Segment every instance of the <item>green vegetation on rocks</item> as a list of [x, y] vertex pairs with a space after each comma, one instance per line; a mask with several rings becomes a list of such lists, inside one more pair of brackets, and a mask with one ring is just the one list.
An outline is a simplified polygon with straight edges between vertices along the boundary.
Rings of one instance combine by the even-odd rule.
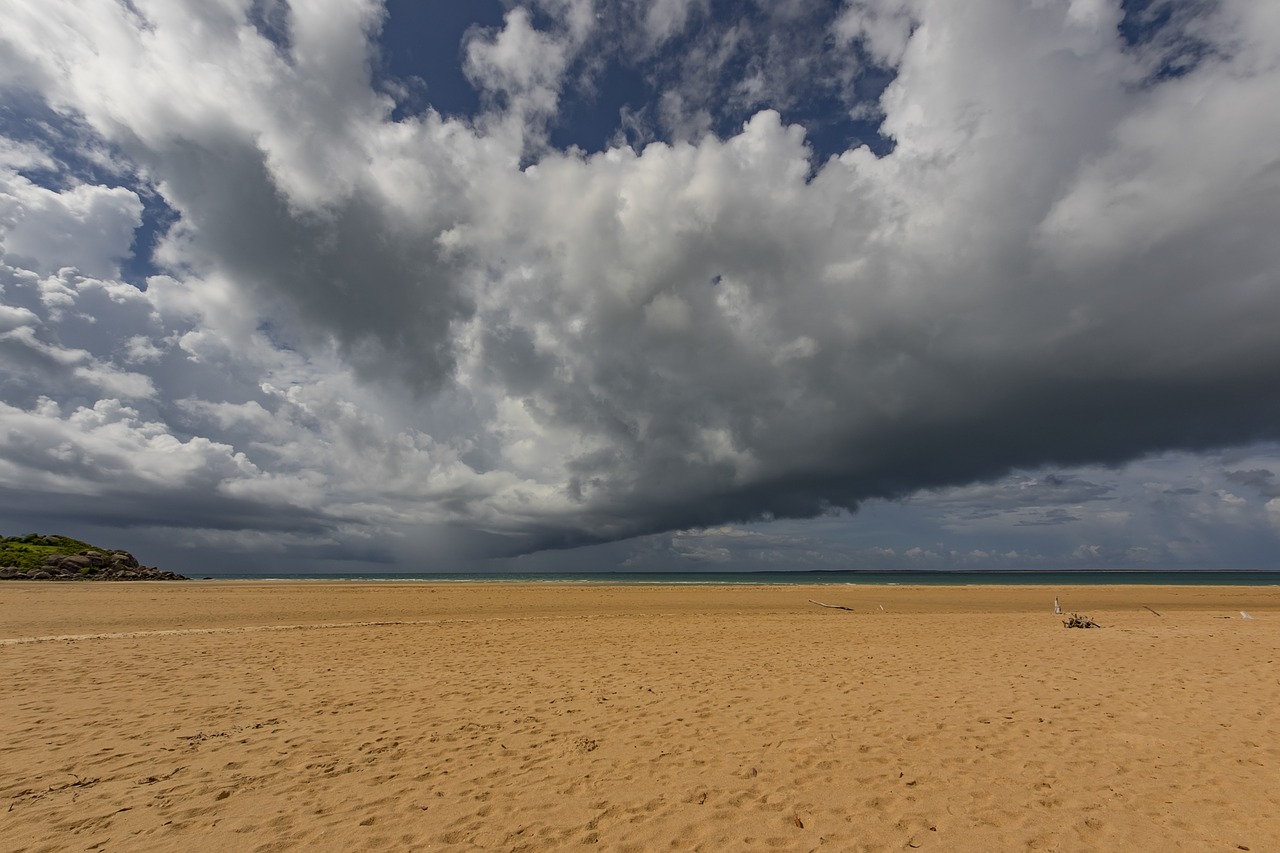
[[59, 535], [33, 534], [0, 538], [0, 580], [183, 580], [183, 576], [142, 565], [128, 552], [98, 547], [82, 541]]
[[0, 542], [0, 566], [10, 566], [25, 571], [35, 571], [43, 566], [47, 557], [54, 555], [73, 555], [85, 550], [94, 550], [104, 554], [111, 554], [111, 550], [103, 549], [69, 537], [53, 535], [41, 535], [32, 533], [25, 536], [4, 537]]

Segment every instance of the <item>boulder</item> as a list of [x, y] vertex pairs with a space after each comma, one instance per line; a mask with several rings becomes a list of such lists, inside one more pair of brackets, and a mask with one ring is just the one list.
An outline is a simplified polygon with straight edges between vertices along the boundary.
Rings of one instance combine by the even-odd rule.
[[[54, 554], [44, 557], [42, 565], [30, 572], [13, 566], [0, 566], [0, 580], [12, 579], [31, 580], [84, 580], [105, 581], [128, 580], [187, 580], [183, 575], [144, 566], [128, 551], [87, 548], [74, 554]], [[33, 536], [21, 538], [23, 542], [58, 546], [60, 542], [51, 538]]]

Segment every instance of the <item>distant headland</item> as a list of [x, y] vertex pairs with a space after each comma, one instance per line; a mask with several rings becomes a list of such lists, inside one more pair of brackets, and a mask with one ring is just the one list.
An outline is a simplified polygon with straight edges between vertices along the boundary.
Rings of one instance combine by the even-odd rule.
[[113, 581], [150, 580], [188, 580], [185, 576], [153, 567], [144, 566], [129, 552], [101, 547], [60, 535], [33, 534], [0, 538], [0, 580], [90, 580]]

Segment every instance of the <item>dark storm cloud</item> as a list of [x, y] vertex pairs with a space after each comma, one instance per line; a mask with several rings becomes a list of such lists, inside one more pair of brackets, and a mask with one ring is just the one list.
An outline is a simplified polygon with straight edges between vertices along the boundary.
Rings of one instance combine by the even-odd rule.
[[1280, 497], [1280, 482], [1273, 471], [1266, 469], [1254, 469], [1250, 470], [1232, 470], [1226, 472], [1226, 478], [1231, 482], [1251, 487], [1266, 497], [1271, 498]]
[[[2, 498], [6, 507], [6, 524], [9, 528], [36, 525], [36, 529], [46, 529], [51, 519], [70, 516], [77, 519], [77, 524], [107, 528], [129, 529], [138, 527], [177, 530], [188, 528], [242, 532], [260, 532], [318, 537], [326, 535], [340, 519], [326, 518], [297, 510], [271, 508], [267, 513], [262, 504], [232, 499], [206, 490], [189, 489], [166, 495], [162, 501], [142, 490], [130, 496], [116, 491], [110, 501], [85, 496], [14, 494], [7, 491]], [[201, 518], [206, 524], [196, 523]]]
[[[743, 487], [716, 488], [716, 480], [731, 480], [730, 468], [682, 472], [679, 457], [634, 459], [611, 455], [590, 468], [602, 478], [618, 463], [644, 474], [630, 482], [614, 518], [631, 534], [768, 517], [816, 517], [835, 507], [856, 510], [865, 499], [902, 496], [921, 489], [954, 485], [1001, 476], [1014, 468], [1095, 463], [1116, 464], [1139, 455], [1170, 448], [1207, 449], [1280, 436], [1280, 371], [1273, 371], [1261, 381], [1225, 387], [1146, 387], [1137, 383], [1118, 388], [1080, 386], [1016, 389], [1002, 409], [988, 409], [983, 418], [963, 417], [920, 428], [903, 423], [859, 434], [855, 441], [841, 441], [839, 436], [816, 436], [823, 444], [807, 443], [806, 452], [815, 458], [811, 468]], [[874, 458], [867, 459], [866, 446], [875, 448]]]
[[439, 255], [430, 224], [390, 220], [382, 206], [359, 191], [320, 211], [292, 210], [272, 179], [261, 152], [243, 142], [231, 139], [218, 143], [185, 140], [157, 157], [154, 173], [167, 186], [170, 202], [183, 217], [173, 239], [183, 244], [167, 249], [200, 272], [226, 275], [268, 304], [281, 299], [301, 322], [288, 328], [296, 336], [331, 336], [352, 363], [370, 376], [397, 376], [418, 390], [437, 388], [453, 371], [453, 355], [448, 333], [450, 324], [469, 313], [467, 302], [457, 285], [457, 270]]

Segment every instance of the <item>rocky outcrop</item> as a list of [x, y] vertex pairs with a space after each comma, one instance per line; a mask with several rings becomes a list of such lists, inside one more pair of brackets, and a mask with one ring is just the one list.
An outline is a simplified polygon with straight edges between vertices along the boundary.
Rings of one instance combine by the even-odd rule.
[[74, 554], [55, 554], [45, 557], [43, 565], [34, 570], [15, 567], [0, 567], [0, 580], [188, 580], [183, 576], [175, 573], [141, 565], [130, 553], [122, 551], [83, 550]]

